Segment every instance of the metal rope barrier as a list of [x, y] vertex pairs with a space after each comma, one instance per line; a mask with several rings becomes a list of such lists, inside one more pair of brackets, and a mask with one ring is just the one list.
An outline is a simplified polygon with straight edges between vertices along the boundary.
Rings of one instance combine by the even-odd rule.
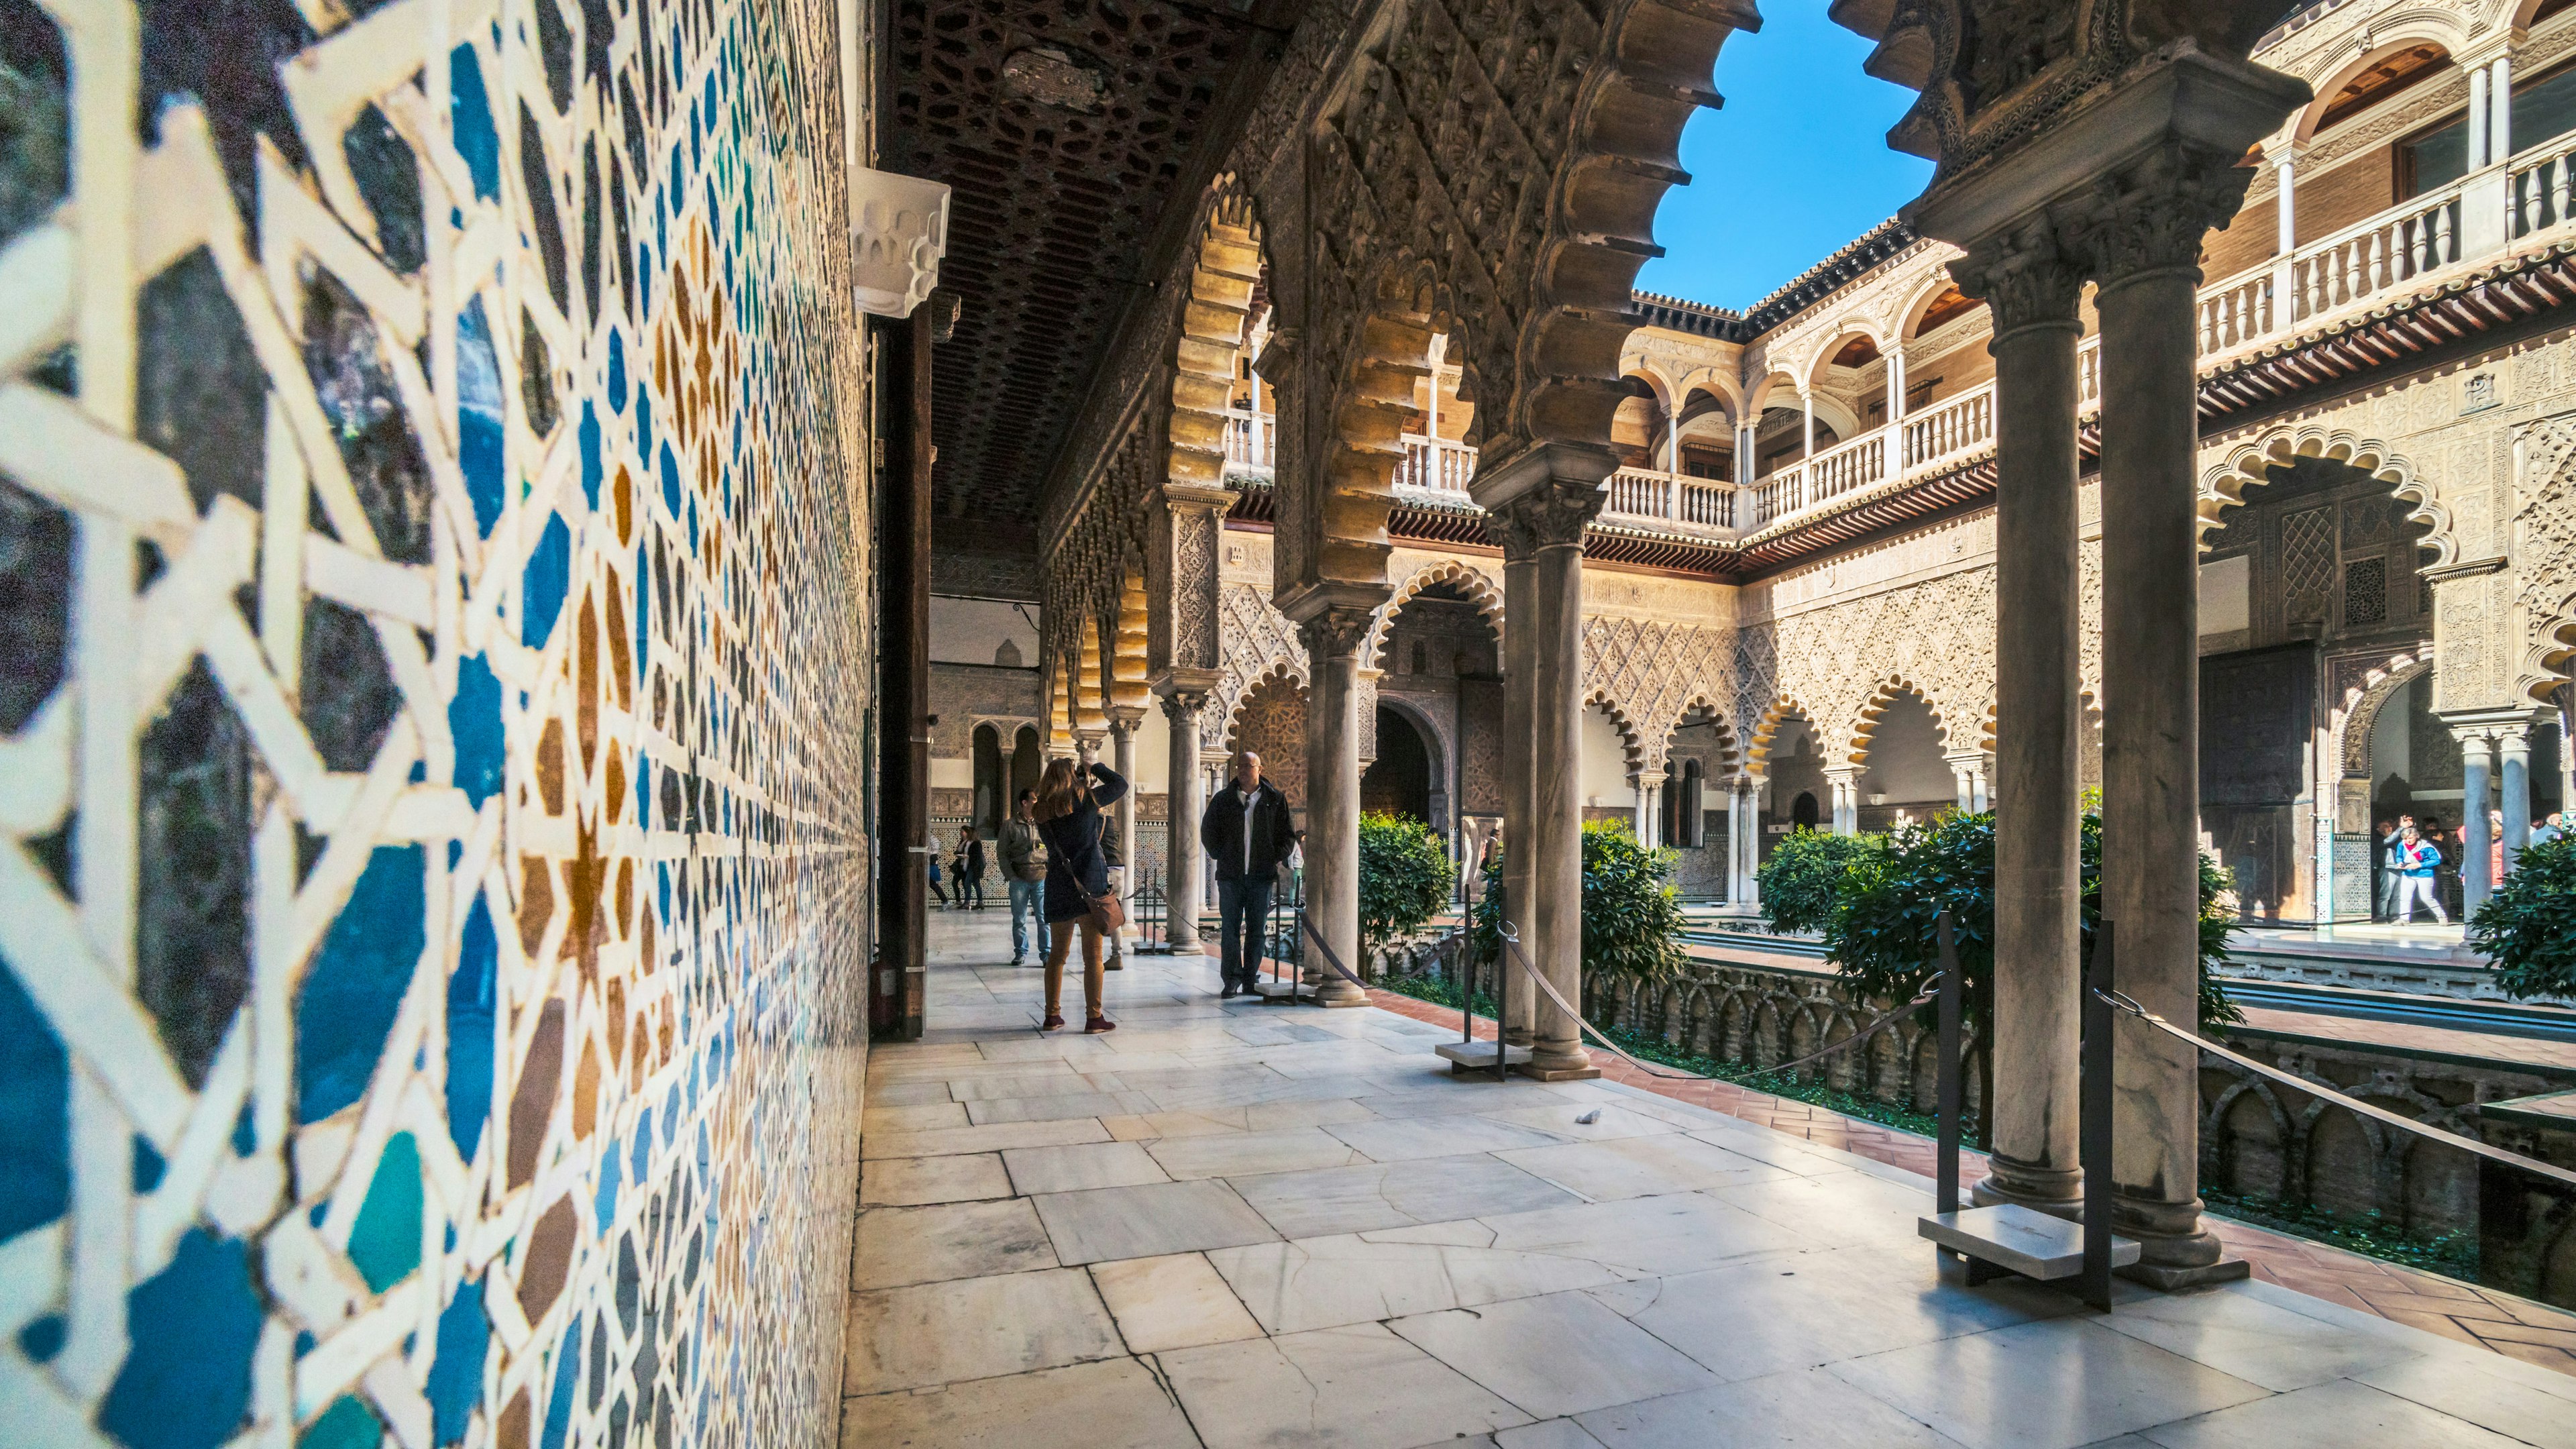
[[2106, 993], [2096, 990], [2093, 995], [2114, 1009], [2126, 1013], [2171, 1036], [2239, 1066], [2313, 1096], [2329, 1099], [2356, 1113], [2478, 1156], [2523, 1170], [2567, 1186], [2576, 1187], [2576, 1172], [2534, 1159], [2412, 1119], [2345, 1094], [2327, 1086], [2221, 1046], [2180, 1027], [2117, 990]]

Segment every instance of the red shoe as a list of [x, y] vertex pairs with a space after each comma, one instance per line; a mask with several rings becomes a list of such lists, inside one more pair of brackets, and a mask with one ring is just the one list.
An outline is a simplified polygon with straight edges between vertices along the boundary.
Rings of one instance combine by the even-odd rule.
[[1040, 1027], [1041, 1031], [1053, 1031], [1065, 1027], [1065, 1020], [1060, 1014], [1050, 1013], [1045, 1018]]
[[1116, 1029], [1117, 1024], [1104, 1016], [1093, 1016], [1088, 1019], [1084, 1030], [1086, 1034], [1104, 1033]]

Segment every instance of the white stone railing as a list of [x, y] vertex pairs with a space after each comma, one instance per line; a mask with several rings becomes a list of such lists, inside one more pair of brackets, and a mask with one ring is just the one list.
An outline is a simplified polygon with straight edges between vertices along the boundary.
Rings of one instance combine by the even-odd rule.
[[1275, 423], [1271, 415], [1247, 410], [1229, 410], [1225, 433], [1225, 453], [1228, 464], [1267, 469], [1275, 465]]
[[1468, 498], [1468, 483], [1474, 472], [1475, 450], [1460, 442], [1408, 433], [1402, 436], [1405, 453], [1395, 478], [1396, 484], [1454, 496], [1460, 499]]
[[[2377, 302], [2418, 278], [2461, 260], [2463, 181], [2409, 201], [2294, 251], [2288, 268], [2296, 307], [2292, 321], [2302, 324], [2318, 323], [2341, 311]], [[2204, 340], [2204, 351], [2217, 351]]]
[[1733, 530], [1735, 522], [1735, 488], [1727, 481], [1641, 468], [1622, 468], [1613, 473], [1605, 486], [1609, 496], [1601, 516], [1606, 521], [1651, 527], [1680, 525], [1693, 532]]

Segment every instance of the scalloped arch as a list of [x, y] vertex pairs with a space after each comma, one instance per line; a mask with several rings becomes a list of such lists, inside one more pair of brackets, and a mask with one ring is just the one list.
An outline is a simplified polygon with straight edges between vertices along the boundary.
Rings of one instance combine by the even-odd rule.
[[1745, 749], [1744, 764], [1748, 772], [1757, 775], [1766, 774], [1773, 744], [1784, 725], [1795, 719], [1813, 731], [1816, 727], [1813, 713], [1792, 696], [1781, 694], [1765, 705], [1752, 730]]
[[1884, 715], [1900, 696], [1910, 694], [1924, 703], [1945, 746], [1957, 748], [1952, 741], [1951, 710], [1945, 707], [1930, 690], [1899, 675], [1891, 674], [1879, 681], [1852, 717], [1846, 733], [1848, 742], [1847, 759], [1850, 764], [1865, 765], [1871, 750], [1871, 743]]
[[1457, 583], [1492, 631], [1498, 647], [1503, 640], [1505, 623], [1503, 596], [1497, 583], [1473, 565], [1460, 559], [1448, 559], [1424, 566], [1408, 577], [1376, 612], [1360, 655], [1365, 668], [1383, 668], [1382, 654], [1395, 618], [1410, 600], [1428, 587], [1443, 583]]
[[1587, 690], [1581, 700], [1581, 708], [1588, 710], [1597, 707], [1602, 710], [1620, 736], [1627, 773], [1633, 775], [1645, 765], [1648, 752], [1644, 733], [1629, 716], [1622, 702], [1606, 687], [1595, 685]]
[[1309, 681], [1303, 669], [1287, 661], [1277, 661], [1262, 673], [1249, 681], [1230, 705], [1225, 718], [1222, 745], [1229, 754], [1240, 746], [1240, 731], [1244, 704], [1272, 684], [1285, 684], [1292, 687], [1302, 699], [1309, 691]]
[[2345, 777], [2369, 775], [2370, 739], [2380, 713], [2401, 687], [2432, 672], [2434, 660], [2431, 642], [2427, 641], [2414, 654], [2398, 653], [2373, 666], [2358, 685], [2347, 687], [2343, 699], [2328, 701], [2333, 720], [2331, 753]]
[[2198, 528], [2204, 539], [2225, 508], [2242, 505], [2245, 489], [2267, 483], [2269, 469], [2305, 457], [2321, 458], [2354, 467], [2385, 483], [2396, 497], [2411, 504], [2407, 519], [2430, 530], [2417, 546], [2435, 551], [2435, 567], [2456, 562], [2457, 548], [2450, 515], [2431, 480], [2420, 477], [2412, 461], [2383, 442], [2343, 430], [2282, 425], [2230, 449], [2223, 461], [2203, 472]]

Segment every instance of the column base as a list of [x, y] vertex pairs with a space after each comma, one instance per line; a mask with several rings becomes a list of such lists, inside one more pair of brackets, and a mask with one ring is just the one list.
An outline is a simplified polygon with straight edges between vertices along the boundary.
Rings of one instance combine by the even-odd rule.
[[1989, 1175], [1975, 1184], [1968, 1195], [1973, 1207], [2014, 1204], [2070, 1220], [2081, 1217], [2083, 1177], [2080, 1169], [2058, 1169], [2016, 1162], [2000, 1156], [1991, 1156]]
[[2121, 1194], [2115, 1196], [2112, 1207], [2113, 1231], [2140, 1241], [2142, 1252], [2138, 1264], [2120, 1270], [2126, 1277], [2161, 1288], [2171, 1289], [2243, 1278], [2250, 1272], [2249, 1264], [2225, 1258], [2225, 1245], [2202, 1224], [2202, 1201], [2196, 1197], [2184, 1203]]
[[1579, 1046], [1569, 1049], [1541, 1044], [1534, 1049], [1531, 1060], [1515, 1069], [1519, 1074], [1534, 1080], [1552, 1082], [1598, 1079], [1602, 1074], [1600, 1069], [1592, 1064], [1588, 1053]]
[[1337, 976], [1332, 981], [1324, 983], [1314, 997], [1318, 1005], [1329, 1008], [1367, 1007], [1371, 1004], [1366, 992]]
[[2245, 1260], [2222, 1258], [2216, 1262], [2199, 1266], [2173, 1266], [2139, 1263], [2114, 1269], [2118, 1276], [2163, 1291], [2174, 1291], [2246, 1279], [2250, 1277], [2250, 1263]]

